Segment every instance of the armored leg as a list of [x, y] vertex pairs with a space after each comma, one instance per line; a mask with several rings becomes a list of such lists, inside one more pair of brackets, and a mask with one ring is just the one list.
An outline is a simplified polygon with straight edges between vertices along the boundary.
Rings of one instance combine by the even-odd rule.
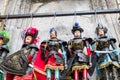
[[104, 68], [101, 73], [102, 73], [104, 80], [109, 80], [109, 76], [107, 68]]
[[74, 72], [74, 78], [75, 80], [79, 80], [79, 72], [80, 71], [76, 70]]
[[118, 77], [117, 68], [116, 70], [115, 66], [112, 66], [112, 74], [113, 80], [119, 80]]
[[88, 80], [88, 70], [87, 69], [83, 69], [82, 72], [82, 80]]
[[59, 80], [59, 76], [60, 74], [59, 69], [56, 69], [55, 72], [55, 80]]
[[49, 69], [46, 70], [47, 76], [47, 80], [51, 80], [51, 70]]

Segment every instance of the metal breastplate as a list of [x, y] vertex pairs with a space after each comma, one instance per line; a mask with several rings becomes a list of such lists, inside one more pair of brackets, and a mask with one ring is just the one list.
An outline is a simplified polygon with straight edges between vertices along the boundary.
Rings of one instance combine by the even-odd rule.
[[24, 53], [26, 57], [30, 55], [30, 53], [31, 49], [28, 49], [24, 48], [23, 50], [23, 54]]
[[97, 41], [98, 45], [99, 48], [102, 49], [109, 48], [110, 45], [107, 39], [101, 39]]
[[48, 46], [47, 46], [49, 51], [53, 50], [58, 51], [58, 50], [60, 47], [59, 42], [55, 40], [50, 41], [48, 42]]
[[82, 39], [74, 39], [72, 42], [72, 46], [74, 50], [83, 50], [84, 46], [84, 43]]

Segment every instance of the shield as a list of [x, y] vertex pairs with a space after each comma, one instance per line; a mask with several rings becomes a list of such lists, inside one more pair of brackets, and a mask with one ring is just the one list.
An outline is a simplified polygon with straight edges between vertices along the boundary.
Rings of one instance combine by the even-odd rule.
[[0, 68], [1, 68], [6, 71], [13, 74], [20, 75], [24, 75], [26, 72], [28, 65], [28, 61], [26, 55], [25, 57], [25, 52], [22, 50], [20, 50], [16, 52], [9, 56], [0, 64]]

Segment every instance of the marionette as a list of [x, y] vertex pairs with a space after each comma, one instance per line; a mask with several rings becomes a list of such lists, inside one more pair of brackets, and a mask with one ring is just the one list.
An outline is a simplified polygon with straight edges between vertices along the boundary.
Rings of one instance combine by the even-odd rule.
[[11, 78], [7, 77], [7, 80], [17, 80], [15, 79], [20, 80], [32, 80], [33, 78], [32, 70], [29, 65], [31, 64], [32, 65], [33, 60], [34, 62], [34, 57], [36, 53], [37, 49], [38, 51], [37, 44], [36, 46], [37, 40], [38, 30], [35, 28], [31, 27], [26, 29], [22, 32], [22, 36], [21, 36], [23, 40], [23, 44], [21, 49], [18, 51], [7, 57], [7, 59], [2, 63], [1, 67], [9, 73], [12, 75], [10, 76], [14, 78], [13, 79], [9, 79]]
[[98, 24], [98, 27], [97, 25], [96, 30], [97, 38], [94, 40], [93, 49], [97, 56], [98, 57], [97, 61], [97, 65], [96, 69], [97, 67], [97, 71], [98, 77], [97, 75], [97, 80], [118, 80], [118, 74], [117, 69], [119, 69], [120, 67], [119, 62], [120, 64], [120, 57], [119, 52], [115, 44], [116, 43], [116, 39], [115, 38], [111, 38], [107, 36], [107, 33], [108, 29], [104, 26], [102, 24]]
[[[9, 52], [8, 46], [9, 38], [9, 33], [7, 31], [3, 30], [4, 31], [0, 31], [0, 64], [2, 62], [6, 59], [7, 55]], [[0, 80], [4, 80], [3, 73], [2, 69], [1, 71], [0, 69]]]
[[76, 22], [73, 26], [72, 30], [71, 30], [74, 36], [74, 38], [69, 41], [68, 44], [69, 49], [72, 55], [70, 56], [72, 57], [70, 61], [68, 66], [71, 66], [72, 70], [72, 75], [74, 80], [80, 80], [80, 79], [84, 80], [88, 80], [88, 70], [92, 65], [91, 58], [92, 54], [91, 51], [90, 44], [92, 41], [92, 39], [90, 38], [82, 38], [82, 32], [84, 31], [83, 28], [80, 27], [79, 23]]
[[62, 70], [63, 71], [67, 66], [66, 52], [64, 48], [66, 44], [66, 42], [61, 40], [57, 38], [57, 31], [53, 28], [51, 28], [50, 31], [50, 39], [42, 42], [41, 45], [41, 50], [42, 48], [41, 54], [41, 58], [43, 61], [44, 59], [46, 63], [45, 67], [46, 75], [47, 80], [51, 80], [52, 76], [53, 73], [54, 75], [54, 79], [56, 80], [60, 80], [60, 75]]

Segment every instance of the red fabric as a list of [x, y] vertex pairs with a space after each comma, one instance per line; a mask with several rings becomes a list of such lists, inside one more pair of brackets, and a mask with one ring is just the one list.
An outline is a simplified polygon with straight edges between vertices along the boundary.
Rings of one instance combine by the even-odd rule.
[[[61, 66], [62, 65], [63, 67], [63, 64], [57, 65], [56, 62], [56, 57], [55, 59], [54, 55], [52, 55], [47, 59], [49, 60], [45, 63], [50, 65], [53, 66]], [[57, 55], [62, 58], [62, 53], [58, 52]], [[50, 52], [46, 51], [46, 55], [50, 54], [48, 53]]]
[[[41, 59], [40, 54], [41, 56], [41, 50], [39, 50], [36, 57], [34, 64], [34, 66], [39, 68], [41, 71], [45, 72], [45, 68], [44, 70], [45, 66], [45, 62]], [[37, 80], [46, 80], [46, 76], [41, 74], [36, 71], [35, 72], [35, 73]]]
[[6, 80], [13, 80], [13, 79], [15, 75], [14, 74], [6, 73]]
[[76, 70], [74, 72], [74, 78], [75, 80], [79, 80], [79, 72], [80, 71]]
[[23, 31], [22, 32], [21, 36], [24, 42], [25, 42], [25, 37], [28, 35], [32, 35], [33, 36], [33, 40], [32, 43], [37, 44], [35, 43], [39, 42], [39, 37], [37, 37], [38, 33], [38, 29], [33, 27], [30, 27], [28, 28]]
[[31, 72], [29, 75], [17, 76], [15, 76], [13, 80], [34, 80], [33, 75]]
[[[39, 50], [36, 57], [34, 64], [34, 66], [43, 72], [45, 72], [45, 65], [46, 65], [45, 61], [42, 60], [40, 56], [41, 56], [41, 50]], [[35, 75], [37, 79], [38, 80], [46, 80], [46, 75], [44, 75], [36, 71], [34, 71]], [[52, 74], [52, 80], [54, 80], [54, 76]], [[41, 47], [41, 46], [40, 45], [40, 47]]]
[[[39, 49], [39, 50], [36, 57], [34, 64], [34, 67], [37, 68], [43, 72], [47, 72], [45, 70], [45, 65], [48, 64], [53, 65], [51, 66], [56, 66], [56, 60], [53, 55], [48, 58], [48, 62], [46, 64], [46, 62], [42, 60], [40, 56], [41, 56], [41, 49]], [[46, 80], [46, 75], [42, 74], [38, 73], [40, 72], [35, 71], [35, 73], [37, 80]], [[45, 46], [45, 44], [41, 44], [40, 47], [41, 48], [43, 46]], [[60, 53], [57, 54], [61, 57], [62, 57], [62, 54]], [[52, 74], [52, 80], [54, 80], [54, 76]], [[46, 55], [48, 55], [48, 51], [46, 51]], [[60, 64], [59, 66], [61, 66]], [[62, 64], [62, 66], [63, 66], [63, 65]]]
[[87, 69], [83, 69], [82, 72], [83, 79], [84, 78], [88, 78], [88, 70]]
[[[48, 59], [47, 64], [54, 66], [59, 66], [61, 65], [57, 65], [56, 62], [56, 57], [55, 59], [54, 55], [51, 55]], [[58, 57], [59, 55], [62, 59], [62, 54], [60, 53], [58, 53]], [[47, 52], [46, 54], [48, 54]], [[63, 65], [62, 64], [62, 66], [63, 66]]]
[[92, 55], [90, 49], [91, 48], [87, 48], [88, 57], [89, 56], [91, 56]]
[[27, 57], [29, 61], [29, 64], [32, 60], [33, 56], [30, 55]]
[[27, 34], [33, 34], [31, 35], [38, 34], [38, 32], [37, 28], [29, 27], [31, 28], [29, 28], [25, 30], [27, 36]]

